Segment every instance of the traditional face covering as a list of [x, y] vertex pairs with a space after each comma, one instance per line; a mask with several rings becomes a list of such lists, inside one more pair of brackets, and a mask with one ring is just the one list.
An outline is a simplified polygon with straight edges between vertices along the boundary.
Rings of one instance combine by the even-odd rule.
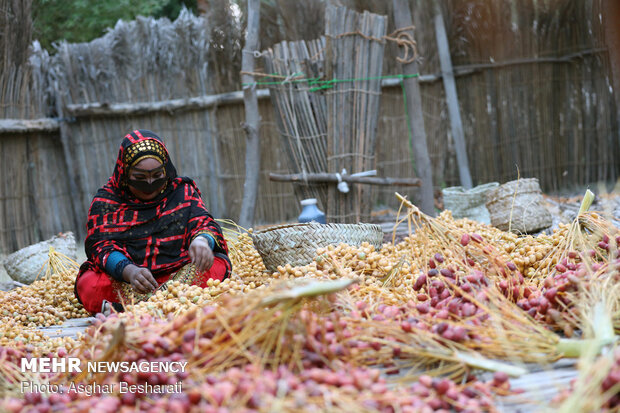
[[[124, 154], [123, 159], [124, 164], [129, 167], [129, 170], [144, 159], [152, 158], [163, 164], [167, 162], [167, 152], [161, 143], [155, 139], [149, 139], [147, 138], [134, 143], [128, 147]], [[127, 184], [136, 189], [146, 194], [151, 194], [162, 190], [167, 181], [167, 177], [159, 178], [149, 183], [145, 180], [129, 179], [127, 176]]]
[[150, 183], [144, 180], [140, 180], [130, 179], [128, 181], [128, 185], [146, 194], [150, 194], [159, 191], [163, 188], [167, 181], [167, 177], [163, 177], [154, 180]]
[[119, 195], [126, 199], [126, 201], [142, 203], [144, 201], [137, 200], [133, 194], [129, 191], [128, 184], [129, 170], [135, 165], [142, 160], [150, 157], [156, 159], [162, 163], [164, 168], [166, 177], [169, 183], [177, 177], [177, 172], [161, 139], [153, 132], [146, 130], [135, 130], [126, 136], [122, 141], [113, 175], [110, 178], [107, 185]]

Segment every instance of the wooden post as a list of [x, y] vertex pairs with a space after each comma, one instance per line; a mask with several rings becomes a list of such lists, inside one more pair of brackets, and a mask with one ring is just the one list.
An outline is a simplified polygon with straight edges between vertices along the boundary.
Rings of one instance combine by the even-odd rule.
[[260, 0], [248, 0], [248, 12], [246, 37], [242, 57], [242, 78], [244, 97], [245, 114], [246, 118], [244, 126], [246, 133], [245, 175], [244, 190], [239, 221], [240, 226], [247, 228], [253, 226], [260, 172], [259, 117], [258, 104], [254, 82], [254, 76], [249, 74], [254, 72], [254, 52], [259, 46], [259, 30]]
[[434, 20], [438, 50], [443, 81], [446, 96], [452, 135], [455, 147], [461, 185], [468, 189], [472, 187], [472, 181], [469, 169], [467, 152], [459, 106], [449, 46], [440, 3], [434, 0], [435, 14]]
[[605, 12], [603, 19], [603, 23], [605, 27], [605, 41], [608, 47], [612, 78], [613, 94], [616, 104], [617, 122], [620, 122], [620, 28], [618, 24], [620, 17], [620, 3], [616, 0], [604, 0], [602, 4], [602, 8]]
[[[402, 80], [405, 91], [405, 97], [407, 105], [407, 115], [410, 128], [412, 133], [414, 157], [416, 166], [416, 173], [421, 182], [419, 207], [425, 213], [431, 216], [435, 216], [434, 199], [434, 194], [432, 174], [432, 167], [428, 151], [422, 108], [420, 89], [417, 77], [409, 77]], [[393, 11], [396, 28], [401, 28], [413, 26], [408, 0], [393, 0]], [[402, 64], [403, 75], [414, 75], [418, 73], [418, 65], [416, 61]]]

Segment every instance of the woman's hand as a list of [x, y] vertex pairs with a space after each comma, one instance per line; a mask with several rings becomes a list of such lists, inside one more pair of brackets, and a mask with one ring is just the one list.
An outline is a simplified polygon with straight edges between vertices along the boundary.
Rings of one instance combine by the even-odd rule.
[[196, 266], [198, 272], [202, 272], [208, 269], [210, 269], [213, 264], [214, 257], [208, 241], [203, 237], [199, 236], [194, 239], [190, 245], [188, 252], [193, 264]]
[[122, 276], [125, 281], [131, 284], [134, 289], [139, 293], [144, 294], [150, 293], [159, 287], [157, 282], [151, 273], [147, 268], [139, 267], [129, 263], [123, 270]]

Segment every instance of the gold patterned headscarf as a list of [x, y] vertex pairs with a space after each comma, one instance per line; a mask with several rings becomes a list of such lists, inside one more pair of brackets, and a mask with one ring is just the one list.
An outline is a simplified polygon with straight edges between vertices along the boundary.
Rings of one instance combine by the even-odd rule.
[[146, 139], [135, 143], [128, 147], [125, 152], [123, 161], [127, 169], [131, 168], [141, 161], [148, 158], [152, 158], [157, 160], [164, 164], [166, 163], [166, 151], [161, 143], [154, 139]]

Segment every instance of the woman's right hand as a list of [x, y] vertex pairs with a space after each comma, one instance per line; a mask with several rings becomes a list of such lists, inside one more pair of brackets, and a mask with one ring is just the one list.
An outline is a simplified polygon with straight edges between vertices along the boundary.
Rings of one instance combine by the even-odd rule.
[[150, 293], [159, 287], [159, 286], [151, 273], [147, 268], [139, 267], [133, 264], [128, 264], [123, 270], [122, 276], [125, 281], [131, 284], [134, 289], [139, 293], [144, 294]]

